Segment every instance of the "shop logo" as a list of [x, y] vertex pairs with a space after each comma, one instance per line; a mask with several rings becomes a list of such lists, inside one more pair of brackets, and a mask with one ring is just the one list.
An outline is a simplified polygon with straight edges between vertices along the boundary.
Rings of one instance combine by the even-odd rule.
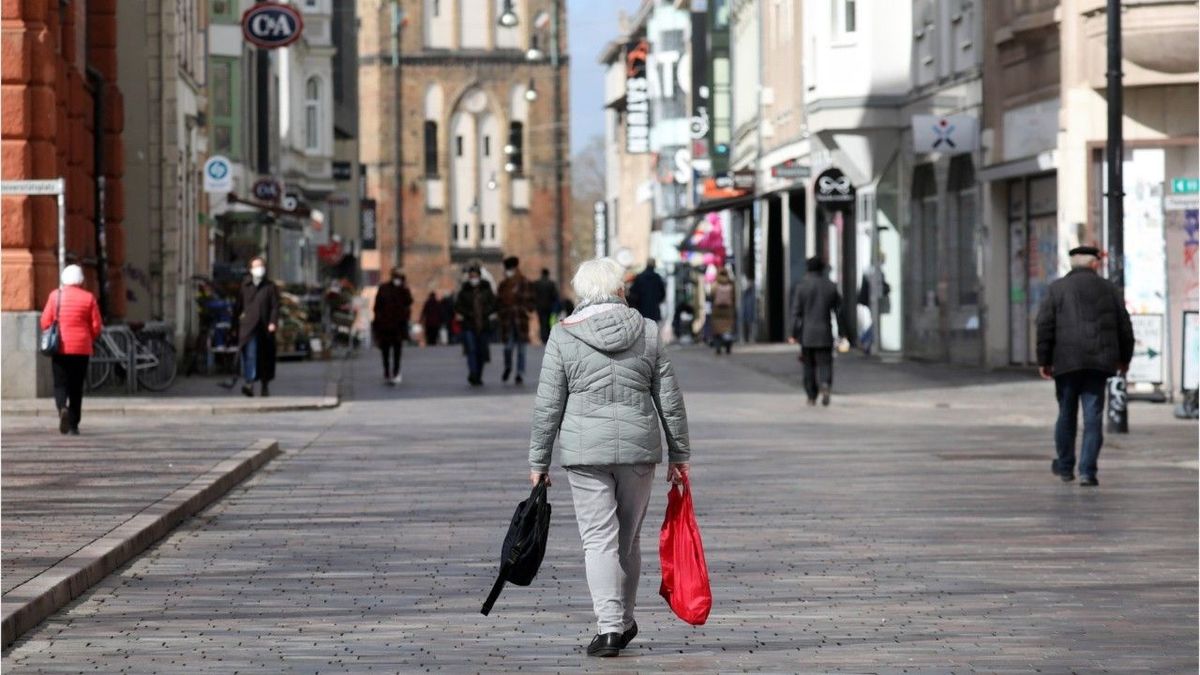
[[286, 46], [298, 40], [301, 36], [303, 28], [303, 20], [300, 12], [291, 6], [266, 2], [260, 2], [249, 9], [243, 14], [241, 23], [245, 39], [258, 47], [265, 49], [273, 49]]
[[957, 146], [952, 137], [956, 127], [946, 118], [940, 118], [937, 123], [932, 129], [935, 135], [935, 139], [931, 147], [938, 148], [943, 145], [949, 148], [956, 148]]
[[278, 201], [282, 192], [282, 188], [278, 182], [269, 178], [263, 178], [255, 182], [252, 187], [252, 193], [256, 199], [266, 202], [274, 202]]

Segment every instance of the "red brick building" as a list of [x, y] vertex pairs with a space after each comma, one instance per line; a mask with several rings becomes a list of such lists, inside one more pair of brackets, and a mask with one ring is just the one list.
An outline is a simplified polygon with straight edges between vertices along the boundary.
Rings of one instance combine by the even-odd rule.
[[[2, 0], [2, 126], [0, 130], [3, 180], [65, 178], [67, 190], [66, 248], [68, 260], [82, 265], [87, 273], [89, 290], [98, 291], [96, 269], [101, 258], [97, 233], [98, 177], [104, 176], [105, 252], [108, 285], [107, 310], [112, 317], [124, 315], [124, 296], [121, 269], [124, 253], [122, 190], [122, 98], [116, 83], [116, 0]], [[2, 308], [5, 313], [38, 310], [57, 283], [57, 223], [54, 199], [45, 197], [4, 196], [2, 207]], [[96, 133], [102, 134], [101, 143], [94, 142]]]

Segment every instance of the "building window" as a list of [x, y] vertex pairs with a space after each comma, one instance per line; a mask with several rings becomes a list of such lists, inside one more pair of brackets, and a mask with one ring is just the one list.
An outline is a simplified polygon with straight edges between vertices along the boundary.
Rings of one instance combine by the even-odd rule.
[[456, 138], [456, 157], [463, 157], [464, 147], [464, 141], [462, 136], [458, 135]]
[[239, 73], [234, 60], [213, 58], [210, 63], [209, 102], [213, 152], [223, 154], [238, 160], [241, 154], [238, 139], [240, 127], [238, 108], [238, 77]]
[[436, 121], [427, 120], [424, 124], [424, 169], [426, 177], [434, 177], [438, 175], [438, 153], [437, 146], [438, 126]]
[[432, 13], [434, 17], [440, 17], [440, 0], [432, 0]]
[[507, 156], [505, 167], [506, 171], [512, 175], [517, 176], [523, 175], [523, 122], [511, 122], [509, 132], [508, 144], [505, 149]]
[[490, 157], [491, 153], [490, 136], [483, 136], [483, 157]]
[[978, 303], [979, 269], [976, 241], [976, 208], [977, 190], [972, 160], [969, 155], [958, 155], [951, 159], [948, 187], [952, 226], [955, 238], [954, 251], [957, 267], [956, 273], [957, 301], [959, 305], [974, 305]]
[[916, 166], [913, 175], [911, 207], [912, 211], [912, 222], [918, 238], [919, 278], [919, 307], [932, 307], [938, 305], [939, 259], [939, 233], [937, 211], [937, 187], [932, 163]]
[[306, 81], [305, 94], [305, 148], [311, 151], [320, 150], [320, 94], [320, 83], [318, 77], [311, 77]]
[[852, 38], [857, 31], [856, 0], [833, 0], [833, 30], [835, 37], [843, 39]]

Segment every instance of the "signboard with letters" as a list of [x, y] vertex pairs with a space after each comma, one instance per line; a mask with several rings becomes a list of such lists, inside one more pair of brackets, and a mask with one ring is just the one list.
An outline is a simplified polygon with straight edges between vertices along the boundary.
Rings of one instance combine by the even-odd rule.
[[788, 179], [799, 179], [808, 178], [811, 174], [811, 170], [809, 166], [800, 164], [797, 160], [793, 159], [776, 165], [771, 168], [771, 175], [773, 178]]
[[625, 115], [626, 137], [626, 153], [631, 154], [643, 154], [649, 152], [650, 111], [649, 106], [649, 84], [647, 76], [647, 61], [649, 54], [649, 45], [648, 40], [642, 39], [628, 44], [626, 52], [626, 108]]
[[360, 203], [360, 234], [361, 248], [364, 250], [375, 250], [377, 246], [377, 236], [376, 203], [375, 199], [363, 199]]
[[1177, 194], [1191, 194], [1200, 193], [1200, 178], [1190, 177], [1176, 177], [1171, 179], [1171, 192]]
[[263, 49], [273, 49], [287, 46], [298, 40], [303, 33], [303, 18], [297, 9], [289, 5], [266, 2], [258, 2], [242, 15], [241, 26], [245, 40]]
[[352, 179], [352, 163], [348, 161], [332, 161], [332, 179], [340, 181], [348, 181]]
[[1134, 332], [1135, 344], [1133, 357], [1130, 363], [1127, 378], [1128, 382], [1160, 384], [1164, 381], [1164, 318], [1162, 314], [1131, 314], [1130, 318]]
[[979, 142], [978, 121], [974, 116], [963, 114], [945, 116], [927, 115], [914, 115], [912, 119], [913, 145], [914, 152], [919, 154], [930, 153], [937, 153], [949, 155], [972, 152], [978, 149]]
[[283, 190], [281, 184], [277, 181], [271, 178], [259, 178], [253, 185], [251, 191], [254, 197], [261, 201], [273, 203], [277, 202], [282, 194]]
[[608, 235], [607, 218], [607, 205], [605, 201], [601, 200], [597, 200], [594, 204], [594, 227], [595, 255], [598, 259], [607, 255], [607, 239]]

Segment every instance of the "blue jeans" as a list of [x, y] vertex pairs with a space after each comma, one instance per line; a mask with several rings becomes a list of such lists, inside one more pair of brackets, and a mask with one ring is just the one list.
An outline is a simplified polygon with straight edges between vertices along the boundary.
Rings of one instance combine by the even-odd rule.
[[464, 342], [468, 361], [469, 373], [472, 379], [477, 379], [481, 377], [483, 367], [486, 361], [489, 341], [487, 331], [479, 332], [467, 329], [463, 331], [462, 335]]
[[257, 378], [258, 335], [254, 334], [242, 349], [241, 354], [243, 374], [244, 381], [248, 384], [254, 382]]
[[517, 353], [517, 360], [516, 373], [523, 378], [526, 368], [526, 350], [527, 344], [518, 340], [515, 328], [509, 331], [509, 335], [506, 343], [504, 347], [504, 362], [505, 370], [508, 371], [512, 369], [512, 358], [514, 347]]
[[1055, 376], [1056, 395], [1059, 405], [1059, 414], [1055, 429], [1055, 439], [1059, 469], [1065, 472], [1073, 472], [1076, 462], [1075, 445], [1078, 411], [1081, 402], [1083, 407], [1084, 429], [1078, 469], [1083, 477], [1096, 477], [1097, 463], [1103, 440], [1103, 427], [1107, 373], [1094, 370], [1082, 370]]

